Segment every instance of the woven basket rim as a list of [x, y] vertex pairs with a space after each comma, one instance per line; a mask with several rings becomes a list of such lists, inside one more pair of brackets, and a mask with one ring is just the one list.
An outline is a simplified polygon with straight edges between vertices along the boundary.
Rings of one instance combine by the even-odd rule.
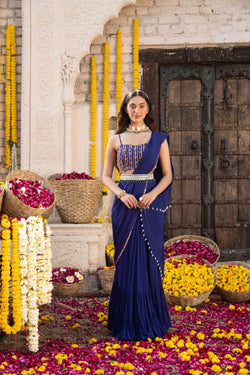
[[[189, 241], [198, 241], [205, 245], [207, 245], [211, 250], [217, 254], [217, 258], [215, 262], [211, 264], [215, 265], [218, 261], [220, 257], [220, 251], [218, 246], [216, 243], [216, 242], [209, 238], [203, 236], [193, 235], [182, 235], [180, 236], [174, 237], [164, 242], [164, 249], [167, 247], [172, 245], [178, 241], [182, 241], [181, 240], [186, 242]], [[170, 258], [165, 258], [168, 259]]]
[[[217, 280], [217, 274], [216, 274], [214, 266], [210, 263], [204, 259], [202, 257], [202, 261], [208, 265], [211, 268], [214, 275], [214, 284], [208, 291], [198, 295], [199, 296], [175, 296], [164, 291], [165, 296], [170, 304], [172, 303], [184, 306], [188, 305], [193, 306], [197, 305], [201, 303], [207, 298], [208, 298], [216, 286]], [[169, 262], [171, 260], [176, 259], [195, 258], [196, 256], [191, 255], [187, 254], [183, 254], [181, 255], [175, 256], [165, 259], [165, 262]], [[178, 301], [181, 303], [176, 303], [174, 302]], [[169, 302], [171, 300], [173, 302]]]

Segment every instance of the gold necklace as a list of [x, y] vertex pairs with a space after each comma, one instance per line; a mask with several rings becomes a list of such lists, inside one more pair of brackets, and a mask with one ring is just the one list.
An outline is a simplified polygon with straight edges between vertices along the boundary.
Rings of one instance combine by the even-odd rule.
[[141, 126], [137, 126], [129, 125], [129, 127], [125, 130], [128, 132], [137, 133], [144, 132], [148, 132], [150, 130], [149, 127], [148, 127], [144, 124]]

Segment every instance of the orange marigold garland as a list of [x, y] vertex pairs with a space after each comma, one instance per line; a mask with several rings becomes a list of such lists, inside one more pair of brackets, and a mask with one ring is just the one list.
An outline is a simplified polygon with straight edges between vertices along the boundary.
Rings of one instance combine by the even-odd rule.
[[[109, 44], [105, 42], [104, 47], [104, 76], [103, 97], [103, 163], [104, 165], [106, 149], [108, 141], [108, 133], [109, 113]], [[103, 190], [104, 193], [107, 193], [107, 187], [104, 187]]]
[[96, 96], [96, 59], [95, 57], [91, 57], [91, 143], [90, 164], [90, 169], [91, 175], [92, 177], [96, 177], [96, 109], [97, 111], [96, 104], [97, 99]]
[[139, 21], [138, 19], [134, 19], [133, 22], [133, 73], [134, 85], [134, 89], [139, 89]]
[[5, 167], [8, 168], [10, 167], [11, 160], [11, 150], [13, 146], [14, 153], [12, 159], [16, 159], [15, 153], [17, 140], [16, 108], [16, 52], [15, 29], [15, 25], [8, 25], [6, 32], [6, 86], [5, 90], [6, 94], [5, 99]]
[[[123, 31], [119, 30], [117, 32], [117, 61], [116, 80], [116, 89], [117, 109], [117, 128], [118, 126], [118, 116], [121, 104], [122, 96], [122, 32]], [[120, 174], [118, 170], [116, 168], [116, 179], [117, 181], [120, 180]]]

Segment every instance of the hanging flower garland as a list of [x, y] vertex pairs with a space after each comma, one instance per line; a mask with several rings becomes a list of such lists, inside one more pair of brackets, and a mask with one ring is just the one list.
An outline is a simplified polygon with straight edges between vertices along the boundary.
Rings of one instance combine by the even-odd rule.
[[[5, 90], [6, 93], [5, 98], [5, 162], [5, 167], [8, 168], [10, 167], [11, 159], [11, 152], [12, 146], [15, 154], [17, 139], [16, 109], [16, 52], [15, 29], [15, 25], [8, 25], [6, 32], [6, 81], [7, 79]], [[15, 159], [15, 155], [13, 155], [13, 159]]]
[[37, 281], [37, 256], [36, 230], [36, 217], [29, 217], [27, 220], [27, 229], [28, 245], [27, 249], [28, 277], [29, 282], [27, 299], [28, 303], [28, 311], [29, 333], [29, 342], [28, 340], [30, 350], [36, 352], [39, 346], [38, 342], [39, 338], [38, 331], [38, 319], [39, 311], [37, 306], [38, 304]]
[[[39, 314], [38, 305], [51, 302], [52, 281], [51, 283], [52, 274], [50, 234], [50, 230], [47, 221], [43, 220], [41, 216], [34, 216], [27, 219], [14, 219], [10, 220], [7, 215], [3, 214], [1, 218], [1, 226], [5, 228], [2, 232], [2, 268], [1, 277], [2, 281], [1, 300], [0, 326], [3, 331], [8, 334], [14, 334], [21, 330], [22, 324], [29, 323], [29, 349], [34, 352], [38, 350], [38, 316]], [[8, 323], [9, 311], [9, 290], [10, 280], [12, 287], [12, 305], [14, 325], [12, 326]], [[11, 254], [11, 240], [12, 242], [12, 257]]]
[[[117, 128], [118, 126], [118, 116], [120, 109], [122, 97], [122, 31], [118, 29], [117, 34], [117, 41], [116, 45], [117, 49], [117, 60], [116, 79], [116, 90], [117, 108]], [[120, 179], [120, 175], [118, 170], [116, 168], [116, 180], [119, 181]]]
[[134, 85], [134, 89], [139, 89], [139, 20], [137, 19], [133, 19], [133, 73]]
[[[11, 243], [11, 232], [9, 228], [11, 224], [6, 217], [4, 222], [4, 220], [1, 221], [1, 225], [8, 229], [2, 230], [2, 272], [1, 276], [2, 280], [1, 308], [0, 326], [5, 333], [10, 334], [14, 334], [20, 331], [22, 323], [21, 302], [20, 279], [19, 265], [18, 242], [18, 226], [16, 218], [12, 221], [12, 248], [11, 269], [10, 271]], [[8, 321], [9, 311], [9, 285], [11, 277], [10, 274], [12, 275], [12, 304], [14, 324], [13, 326], [9, 325]]]
[[[106, 149], [108, 141], [108, 133], [109, 113], [109, 44], [105, 42], [104, 47], [104, 81], [103, 92], [104, 90], [103, 97], [103, 163], [104, 165]], [[103, 193], [107, 193], [107, 188], [106, 185], [103, 189]]]
[[91, 176], [96, 178], [96, 114], [97, 108], [96, 104], [97, 100], [96, 93], [96, 59], [95, 57], [91, 57], [91, 144], [90, 165]]
[[19, 243], [19, 247], [20, 269], [20, 275], [21, 295], [21, 299], [22, 321], [23, 326], [27, 323], [28, 315], [27, 295], [28, 291], [28, 282], [27, 275], [28, 277], [27, 255], [27, 249], [28, 243], [27, 234], [26, 221], [23, 217], [19, 222], [18, 229]]

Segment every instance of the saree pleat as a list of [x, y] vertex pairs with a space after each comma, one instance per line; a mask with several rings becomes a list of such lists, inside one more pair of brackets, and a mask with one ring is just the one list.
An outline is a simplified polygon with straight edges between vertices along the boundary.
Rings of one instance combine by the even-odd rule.
[[[148, 209], [128, 209], [119, 199], [115, 198], [112, 210], [112, 220], [115, 251], [115, 259], [117, 263], [113, 286], [110, 298], [108, 318], [108, 328], [112, 331], [112, 335], [122, 340], [135, 341], [164, 336], [171, 324], [163, 289], [162, 280], [164, 269], [164, 225], [166, 218], [166, 209], [170, 202], [172, 183], [164, 192], [160, 194]], [[153, 133], [141, 159], [133, 174], [147, 174], [155, 168], [155, 181], [141, 182], [124, 182], [120, 181], [119, 186], [127, 192], [134, 195], [138, 199], [145, 192], [152, 190], [161, 177], [158, 162], [158, 157], [161, 144], [168, 136], [162, 133]]]

